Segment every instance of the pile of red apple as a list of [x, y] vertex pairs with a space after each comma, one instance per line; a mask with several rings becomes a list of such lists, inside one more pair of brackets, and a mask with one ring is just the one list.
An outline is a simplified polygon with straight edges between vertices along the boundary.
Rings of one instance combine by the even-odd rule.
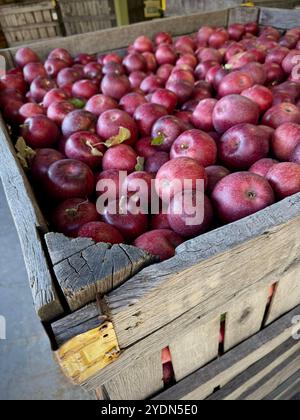
[[[74, 58], [63, 48], [52, 50], [44, 64], [30, 48], [22, 48], [15, 54], [16, 67], [0, 79], [0, 108], [16, 139], [23, 138], [30, 152], [29, 175], [53, 229], [71, 237], [89, 237], [98, 242], [133, 244], [165, 260], [174, 255], [176, 247], [184, 241], [204, 233], [219, 226], [239, 220], [300, 191], [300, 27], [289, 30], [284, 34], [271, 27], [260, 28], [255, 22], [245, 25], [235, 24], [227, 28], [202, 27], [197, 34], [174, 39], [167, 33], [159, 33], [153, 41], [145, 36], [139, 37], [129, 49], [125, 58], [116, 54], [98, 55], [79, 54]], [[123, 213], [124, 202], [119, 186], [119, 171], [127, 171], [128, 175], [123, 186], [133, 192], [140, 178], [150, 185], [154, 178], [158, 195], [168, 194], [171, 201], [167, 214], [151, 215], [130, 211], [130, 200], [125, 203], [127, 214]], [[193, 202], [195, 192], [193, 188], [197, 180], [203, 180], [206, 189], [204, 219], [201, 224], [191, 226], [186, 223], [187, 215], [184, 210], [180, 215], [176, 210], [184, 197], [173, 192], [169, 185], [174, 180], [192, 180], [192, 188], [183, 195]], [[96, 191], [97, 181], [110, 178], [120, 193], [111, 199], [116, 201], [117, 212], [106, 211], [100, 217], [95, 204], [97, 199], [104, 191]], [[136, 188], [139, 194], [149, 194]]]

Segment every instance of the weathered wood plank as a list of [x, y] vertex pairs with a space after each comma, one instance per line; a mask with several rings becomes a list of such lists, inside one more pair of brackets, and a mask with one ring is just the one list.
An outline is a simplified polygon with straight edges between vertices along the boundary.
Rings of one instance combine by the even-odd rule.
[[229, 13], [229, 20], [228, 24], [239, 23], [246, 24], [244, 23], [255, 22], [257, 21], [259, 16], [260, 10], [258, 7], [235, 7], [237, 8], [232, 8]]
[[72, 311], [76, 310], [93, 301], [98, 294], [103, 295], [122, 284], [128, 279], [152, 263], [157, 261], [157, 259], [141, 250], [128, 245], [95, 244], [92, 240], [83, 238], [72, 239], [68, 238], [61, 234], [50, 233], [45, 237], [51, 259], [54, 266], [54, 270], [57, 280]]
[[293, 317], [299, 314], [300, 306], [293, 311], [286, 315], [276, 322], [232, 350], [225, 354], [220, 358], [186, 378], [171, 388], [162, 393], [155, 398], [157, 400], [198, 400], [208, 397], [207, 393], [210, 389], [218, 387], [221, 383], [226, 384], [226, 377], [228, 381], [242, 373], [246, 369], [260, 360], [290, 338], [293, 329], [292, 322]]
[[290, 255], [295, 255], [295, 264], [299, 250], [298, 244], [300, 240], [300, 193], [243, 220], [226, 226], [187, 242], [178, 248], [176, 257], [158, 265], [154, 265], [144, 270], [115, 291], [110, 293], [105, 299], [109, 315], [114, 323], [121, 347], [125, 348], [165, 325], [202, 302], [211, 302], [212, 308], [223, 304], [233, 294], [256, 283], [261, 279], [269, 278], [276, 282], [291, 267]]
[[283, 29], [288, 29], [299, 26], [300, 18], [300, 10], [296, 9], [292, 10], [277, 9], [269, 8], [261, 8], [260, 15], [260, 25], [268, 25]]
[[256, 333], [261, 329], [266, 309], [268, 297], [268, 288], [264, 287], [263, 288], [255, 290], [252, 295], [249, 295], [246, 300], [241, 300], [236, 302], [226, 315], [226, 327], [224, 349], [227, 351], [239, 344]]
[[291, 267], [288, 273], [282, 275], [276, 289], [276, 291], [271, 303], [270, 309], [267, 317], [266, 324], [267, 325], [269, 324], [298, 305], [300, 301], [300, 266], [294, 264], [293, 262], [294, 260], [292, 255], [289, 255]]
[[163, 388], [163, 383], [162, 376], [163, 378], [162, 365], [161, 352], [157, 352], [149, 357], [140, 359], [135, 365], [125, 370], [111, 381], [105, 385], [105, 389], [108, 395], [111, 400], [143, 400], [152, 396]]
[[272, 401], [275, 400], [281, 400], [285, 401], [290, 400], [297, 395], [300, 391], [300, 370], [297, 371], [297, 372], [293, 374], [290, 378], [265, 397], [264, 400]]
[[[71, 54], [77, 54], [79, 50], [88, 53], [96, 53], [101, 51], [105, 51], [117, 49], [126, 48], [142, 33], [144, 33], [151, 37], [159, 30], [160, 21], [154, 20], [153, 21], [138, 23], [133, 25], [103, 30], [93, 33], [85, 34], [85, 36], [79, 35], [53, 40], [50, 39], [46, 42], [34, 43], [31, 48], [38, 53], [43, 59], [47, 56], [51, 50], [55, 48], [59, 45], [62, 48], [67, 48]], [[211, 25], [220, 26], [227, 26], [228, 10], [214, 11], [216, 12], [202, 13], [189, 16], [163, 19], [163, 26], [164, 30], [170, 32], [175, 36], [194, 32], [198, 30], [201, 25], [205, 24], [209, 21]], [[11, 50], [14, 56], [18, 49], [13, 48]]]
[[[296, 341], [291, 338], [285, 342], [265, 357], [236, 377], [222, 389], [211, 396], [208, 400], [245, 400], [249, 394], [249, 397], [253, 391], [260, 388], [260, 386], [268, 381], [274, 371], [280, 369], [284, 363], [289, 364], [290, 360], [292, 359], [296, 360], [300, 355], [300, 343], [294, 342]], [[262, 399], [265, 395], [256, 394], [256, 399]], [[274, 382], [273, 391], [277, 386]]]
[[51, 276], [47, 262], [46, 255], [43, 246], [42, 235], [47, 232], [48, 228], [36, 201], [34, 194], [25, 174], [18, 161], [15, 151], [8, 134], [7, 129], [1, 117], [0, 118], [0, 150], [1, 178], [12, 215], [14, 219], [19, 236], [29, 279], [30, 286], [33, 296], [34, 303], [37, 314], [42, 321], [51, 321], [64, 313], [63, 307], [58, 297], [54, 281]]
[[220, 316], [212, 321], [207, 323], [201, 327], [197, 326], [187, 333], [179, 337], [170, 344], [170, 349], [175, 376], [177, 382], [181, 380], [190, 374], [214, 359], [218, 356], [220, 328]]

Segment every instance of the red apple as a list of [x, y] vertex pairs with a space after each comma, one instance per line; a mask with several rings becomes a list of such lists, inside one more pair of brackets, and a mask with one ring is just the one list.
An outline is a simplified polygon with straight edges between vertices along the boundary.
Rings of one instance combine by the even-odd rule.
[[256, 61], [256, 55], [248, 51], [247, 51], [237, 54], [231, 58], [228, 62], [228, 66], [230, 66], [230, 69], [235, 70], [241, 69], [242, 68], [246, 65], [247, 65]]
[[170, 91], [166, 89], [157, 89], [153, 94], [151, 98], [151, 102], [165, 107], [171, 115], [174, 111], [176, 107], [177, 103], [177, 97], [175, 93]]
[[102, 93], [107, 96], [109, 96], [116, 100], [119, 100], [128, 93], [129, 93], [131, 88], [129, 80], [125, 75], [107, 74], [103, 79], [101, 85]]
[[131, 145], [135, 143], [137, 139], [138, 135], [138, 131], [137, 124], [129, 114], [124, 111], [117, 109], [106, 111], [100, 115], [97, 125], [97, 132], [100, 137], [106, 140], [119, 134], [120, 128], [124, 128], [129, 131], [130, 137], [125, 143]]
[[217, 66], [221, 66], [220, 65], [217, 61], [213, 61], [209, 60], [210, 61], [206, 61], [199, 63], [195, 70], [195, 75], [198, 80], [205, 80], [209, 71]]
[[264, 131], [260, 127], [249, 124], [240, 124], [229, 129], [222, 137], [219, 143], [219, 158], [229, 169], [238, 170], [248, 170], [253, 164], [259, 160], [267, 157], [270, 149], [269, 139], [266, 136]]
[[210, 196], [212, 193], [219, 181], [224, 178], [230, 174], [230, 171], [226, 168], [222, 166], [214, 165], [205, 168], [208, 179], [208, 183], [207, 192]]
[[267, 73], [264, 66], [262, 64], [255, 62], [253, 62], [246, 65], [241, 68], [241, 71], [247, 73], [253, 80], [255, 84], [263, 85], [266, 83], [267, 77]]
[[51, 120], [55, 122], [58, 126], [61, 126], [64, 120], [67, 116], [70, 113], [75, 110], [75, 106], [71, 103], [67, 101], [62, 101], [64, 102], [55, 102], [51, 104], [47, 110], [47, 117]]
[[147, 77], [146, 73], [138, 71], [137, 72], [133, 72], [129, 75], [129, 79], [131, 87], [131, 88], [136, 89], [140, 88], [141, 84], [146, 77]]
[[151, 174], [157, 174], [161, 167], [170, 160], [169, 155], [169, 153], [165, 152], [157, 152], [147, 158], [145, 164], [145, 171]]
[[10, 124], [12, 126], [18, 125], [23, 123], [23, 119], [20, 114], [20, 110], [24, 104], [24, 100], [15, 99], [11, 99], [10, 101], [6, 103], [3, 110], [3, 114], [4, 120]]
[[292, 154], [290, 160], [291, 162], [296, 163], [300, 165], [300, 148], [299, 144], [298, 144]]
[[44, 65], [46, 72], [49, 77], [55, 78], [61, 70], [68, 67], [68, 65], [65, 61], [58, 59], [53, 58], [51, 59], [47, 59]]
[[158, 213], [160, 214], [153, 215], [151, 219], [151, 229], [153, 230], [157, 230], [166, 229], [171, 230], [170, 225], [168, 219], [168, 215], [163, 213]]
[[146, 203], [150, 202], [151, 198], [152, 186], [152, 182], [154, 179], [154, 175], [148, 172], [142, 171], [137, 171], [128, 175], [124, 182], [122, 186], [122, 191], [123, 195], [126, 192], [128, 196], [133, 193], [141, 199], [142, 203]]
[[195, 160], [201, 165], [205, 167], [210, 166], [215, 164], [217, 159], [217, 147], [215, 141], [206, 133], [202, 131], [198, 130], [189, 130], [180, 135], [175, 141], [172, 146], [170, 154], [171, 159], [186, 157], [191, 158]]
[[24, 123], [27, 118], [29, 118], [34, 117], [38, 115], [45, 115], [45, 111], [43, 107], [40, 105], [32, 103], [26, 103], [19, 109], [19, 113]]
[[27, 119], [22, 127], [21, 133], [27, 144], [31, 147], [35, 149], [42, 148], [50, 148], [58, 142], [60, 136], [60, 132], [57, 125], [52, 121], [44, 115], [39, 115]]
[[213, 112], [216, 105], [218, 101], [216, 99], [208, 98], [210, 99], [205, 99], [201, 101], [200, 101], [193, 114], [192, 118], [192, 122], [196, 128], [197, 128], [204, 131], [209, 132], [214, 130], [213, 119]]
[[138, 125], [139, 130], [142, 136], [150, 136], [151, 134], [152, 128], [156, 121], [163, 116], [167, 115], [167, 109], [162, 106], [155, 104], [143, 104], [135, 110], [134, 118]]
[[258, 175], [248, 172], [237, 172], [224, 178], [218, 183], [213, 192], [212, 197], [215, 208], [217, 210], [219, 218], [225, 223], [231, 223], [253, 214], [273, 204], [275, 201], [274, 193], [268, 181], [264, 178]]
[[95, 222], [99, 219], [99, 215], [97, 212], [95, 204], [88, 201], [85, 201], [81, 198], [77, 198], [73, 199], [70, 199], [60, 204], [53, 212], [51, 216], [51, 220], [54, 230], [57, 232], [65, 234], [67, 236], [76, 238], [78, 235], [81, 228], [88, 223]]
[[245, 51], [245, 47], [240, 43], [234, 43], [229, 47], [227, 49], [225, 55], [225, 61], [227, 62], [232, 59], [235, 55], [243, 53]]
[[47, 108], [53, 103], [58, 102], [63, 102], [69, 99], [70, 97], [64, 90], [59, 88], [55, 88], [48, 92], [46, 94], [43, 100], [43, 105], [46, 109]]
[[141, 105], [147, 103], [147, 101], [144, 95], [137, 93], [130, 93], [126, 95], [121, 99], [120, 104], [121, 109], [128, 113], [129, 115], [133, 116], [137, 108]]
[[204, 26], [200, 28], [197, 34], [197, 39], [199, 44], [203, 46], [206, 46], [209, 40], [210, 36], [214, 33], [215, 29], [209, 26]]
[[74, 83], [72, 90], [72, 93], [74, 97], [80, 98], [88, 100], [98, 93], [99, 91], [97, 84], [94, 81], [86, 79], [84, 79], [78, 81]]
[[80, 237], [89, 238], [93, 240], [94, 242], [99, 243], [119, 244], [125, 243], [123, 235], [114, 227], [102, 222], [91, 222], [83, 225], [80, 229], [78, 235]]
[[103, 156], [106, 150], [102, 142], [102, 139], [93, 133], [81, 131], [73, 134], [66, 140], [65, 147], [65, 154], [69, 159], [73, 159], [78, 160], [86, 164], [93, 170], [99, 169], [101, 167], [102, 161]]
[[95, 62], [91, 62], [86, 65], [83, 70], [86, 77], [87, 78], [93, 80], [97, 80], [99, 83], [102, 78], [103, 74], [102, 73], [102, 67], [99, 63]]
[[33, 183], [37, 186], [43, 186], [46, 181], [48, 177], [48, 171], [50, 167], [53, 163], [58, 161], [64, 159], [64, 155], [55, 149], [50, 149], [47, 148], [43, 149], [36, 150], [36, 154], [32, 161], [30, 165], [30, 172], [32, 179]]
[[178, 235], [170, 230], [163, 229], [161, 230], [156, 230], [148, 232], [141, 236], [135, 240], [134, 245], [139, 248], [152, 255], [159, 257], [162, 262], [171, 258], [175, 255], [176, 249], [179, 245], [183, 243], [183, 239]]
[[272, 107], [274, 97], [272, 91], [264, 86], [260, 85], [254, 85], [254, 86], [249, 88], [249, 89], [244, 90], [241, 94], [242, 96], [246, 97], [256, 103], [259, 107], [262, 113], [265, 113], [268, 109]]
[[65, 68], [60, 71], [57, 76], [57, 83], [59, 87], [63, 87], [66, 85], [72, 84], [72, 85], [77, 81], [81, 79], [81, 75], [79, 71], [73, 68]]
[[151, 40], [151, 39], [146, 36], [139, 36], [135, 41], [133, 45], [133, 48], [137, 51], [141, 53], [148, 52], [152, 52], [154, 48], [153, 44]]
[[265, 158], [256, 162], [249, 170], [249, 172], [254, 173], [263, 177], [266, 177], [271, 168], [276, 164], [280, 162], [270, 158]]
[[48, 58], [51, 59], [58, 59], [64, 61], [68, 66], [72, 66], [73, 62], [73, 59], [69, 52], [65, 49], [61, 48], [57, 48], [53, 50], [52, 50], [49, 55]]
[[253, 102], [249, 99], [245, 97], [238, 95], [230, 95], [221, 99], [216, 105], [213, 112], [213, 121], [215, 129], [219, 133], [223, 133], [233, 126], [243, 123], [247, 123], [257, 125], [259, 118], [259, 114], [260, 114], [258, 105]]
[[199, 164], [198, 162], [193, 159], [184, 157], [171, 160], [162, 166], [158, 172], [156, 178], [156, 189], [157, 193], [162, 200], [167, 202], [171, 199], [178, 193], [182, 192], [189, 183], [189, 189], [197, 189], [198, 185], [197, 181], [204, 181], [205, 187], [207, 186], [207, 176], [204, 167]]
[[137, 155], [135, 151], [129, 146], [125, 144], [122, 144], [108, 149], [104, 155], [102, 164], [104, 172], [106, 170], [116, 169], [120, 171], [126, 171], [130, 173], [134, 171], [137, 163]]
[[111, 53], [104, 56], [103, 55], [101, 61], [99, 56], [98, 59], [98, 63], [99, 61], [101, 65], [105, 65], [110, 62], [115, 62], [119, 64], [122, 64], [122, 59], [118, 54], [114, 53]]
[[267, 77], [267, 81], [266, 81], [268, 85], [273, 85], [278, 84], [285, 80], [285, 75], [281, 65], [274, 62], [269, 62], [264, 65], [266, 71]]
[[170, 76], [174, 68], [175, 67], [171, 64], [164, 64], [159, 67], [156, 74], [161, 79], [166, 83]]
[[276, 129], [272, 142], [272, 147], [275, 157], [281, 161], [289, 161], [295, 149], [300, 142], [300, 125], [293, 123], [284, 123]]
[[157, 49], [155, 55], [157, 62], [159, 66], [166, 64], [170, 64], [174, 65], [176, 63], [177, 59], [177, 55], [175, 51], [173, 46], [166, 44], [161, 44]]
[[235, 94], [239, 94], [245, 90], [248, 89], [254, 85], [254, 81], [252, 77], [248, 74], [244, 72], [240, 71], [236, 71], [224, 77], [219, 86], [218, 91], [219, 96], [222, 97], [229, 95]]
[[228, 31], [230, 39], [237, 41], [238, 41], [242, 38], [246, 31], [244, 25], [236, 23], [237, 24], [231, 24], [228, 29]]
[[125, 69], [123, 65], [114, 61], [111, 61], [104, 65], [102, 69], [102, 73], [105, 75], [113, 74], [118, 76], [125, 75]]
[[165, 32], [160, 32], [155, 35], [155, 42], [158, 47], [161, 44], [172, 44], [173, 42], [172, 36], [169, 33]]
[[121, 178], [121, 174], [119, 170], [115, 169], [108, 170], [102, 171], [96, 176], [96, 194], [99, 198], [104, 192], [108, 197], [108, 201], [114, 201], [119, 199], [121, 194], [120, 194], [123, 181]]
[[43, 100], [47, 92], [57, 87], [55, 81], [50, 78], [41, 77], [37, 77], [32, 83], [30, 87], [30, 92], [32, 96], [32, 97], [37, 103], [41, 103]]
[[139, 139], [135, 145], [135, 149], [139, 157], [147, 158], [155, 154], [157, 150], [157, 147], [152, 145], [152, 138], [150, 137], [147, 137]]
[[177, 59], [176, 66], [186, 65], [190, 67], [191, 69], [195, 69], [198, 63], [197, 59], [194, 54], [189, 53], [185, 53], [187, 54], [183, 54], [178, 60]]
[[149, 72], [155, 72], [157, 69], [158, 65], [156, 59], [155, 54], [151, 52], [145, 52], [142, 54], [146, 61], [146, 70]]
[[45, 69], [42, 63], [38, 62], [30, 62], [23, 68], [23, 72], [24, 78], [27, 83], [31, 84], [36, 77], [47, 77], [47, 74]]
[[40, 60], [38, 56], [32, 49], [24, 47], [24, 48], [19, 49], [16, 53], [15, 57], [15, 61], [18, 66], [23, 68], [29, 63], [36, 62], [40, 62]]
[[126, 69], [128, 74], [129, 74], [136, 71], [146, 71], [147, 69], [147, 63], [145, 58], [142, 54], [138, 53], [133, 53], [126, 56], [123, 61], [123, 64]]
[[300, 166], [296, 163], [284, 162], [273, 166], [266, 176], [271, 185], [278, 199], [283, 199], [290, 196], [300, 192]]
[[286, 74], [291, 74], [291, 73], [295, 66], [300, 64], [300, 59], [299, 50], [293, 50], [289, 52], [289, 53], [284, 59], [282, 63], [282, 67]]
[[[121, 199], [115, 202], [111, 202], [111, 204], [103, 210], [102, 219], [108, 224], [116, 228], [123, 236], [129, 243], [133, 241], [147, 231], [148, 225], [148, 216], [137, 211], [136, 207], [132, 208], [132, 201], [130, 200], [126, 203]], [[113, 211], [109, 211], [112, 207]]]
[[257, 22], [250, 22], [245, 25], [245, 29], [246, 33], [251, 33], [249, 34], [257, 35], [258, 33], [259, 27]]
[[289, 52], [289, 49], [285, 47], [278, 47], [268, 52], [265, 63], [275, 63], [281, 65], [282, 63], [282, 62]]
[[77, 54], [74, 60], [75, 65], [76, 64], [80, 64], [84, 66], [90, 62], [91, 62], [95, 61], [96, 57], [92, 55], [84, 53], [79, 53], [81, 54]]
[[229, 40], [229, 35], [227, 31], [223, 28], [219, 28], [214, 31], [214, 32], [209, 38], [208, 42], [210, 47], [218, 49], [222, 47], [225, 43], [225, 42]]
[[209, 199], [200, 192], [192, 191], [185, 191], [176, 195], [175, 195], [171, 201], [168, 211], [168, 219], [171, 229], [176, 233], [183, 237], [190, 238], [200, 235], [208, 231], [212, 227], [213, 221], [213, 209]]
[[2, 90], [4, 90], [13, 89], [19, 92], [23, 95], [25, 95], [27, 91], [27, 88], [26, 83], [23, 77], [18, 75], [12, 74], [5, 74], [5, 75], [1, 77], [0, 81], [1, 81]]
[[91, 113], [87, 111], [81, 110], [76, 110], [71, 112], [67, 115], [63, 121], [62, 126], [62, 131], [63, 135], [67, 138], [71, 136], [74, 133], [81, 131], [89, 131], [94, 133], [96, 128], [96, 116]]
[[98, 94], [89, 99], [85, 106], [85, 110], [90, 112], [96, 116], [98, 117], [106, 111], [119, 108], [118, 107], [118, 103], [113, 99], [108, 96], [102, 95], [103, 94]]
[[168, 80], [168, 82], [172, 82], [185, 81], [190, 83], [194, 85], [195, 83], [195, 78], [193, 72], [190, 70], [178, 69], [180, 68], [175, 67], [172, 72]]
[[272, 108], [267, 111], [263, 118], [262, 123], [267, 126], [269, 126], [276, 129], [281, 125], [289, 122], [293, 123], [300, 124], [300, 109], [296, 106], [292, 104], [288, 103], [283, 103], [272, 107]]
[[185, 81], [168, 81], [166, 85], [166, 88], [176, 94], [178, 101], [179, 104], [183, 104], [188, 101], [191, 97], [193, 93], [194, 89], [194, 85], [192, 83]]

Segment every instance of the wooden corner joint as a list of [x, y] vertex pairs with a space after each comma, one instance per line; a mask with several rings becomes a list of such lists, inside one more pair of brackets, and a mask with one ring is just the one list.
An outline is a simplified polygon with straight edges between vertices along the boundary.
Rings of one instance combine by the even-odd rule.
[[77, 385], [80, 385], [98, 373], [108, 365], [115, 361], [120, 355], [120, 349], [115, 331], [111, 322], [105, 322], [100, 326], [76, 337], [64, 344], [55, 354], [58, 361], [63, 372], [71, 382]]

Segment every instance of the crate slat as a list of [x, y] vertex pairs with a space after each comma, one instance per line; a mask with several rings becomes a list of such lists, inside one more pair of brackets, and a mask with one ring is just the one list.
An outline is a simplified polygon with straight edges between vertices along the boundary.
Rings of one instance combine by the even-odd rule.
[[299, 18], [300, 14], [298, 9], [296, 10], [287, 10], [279, 9], [261, 8], [260, 15], [260, 25], [268, 25], [276, 27], [280, 29], [290, 29], [299, 26]]
[[246, 300], [238, 300], [235, 304], [226, 314], [226, 328], [224, 349], [227, 351], [239, 344], [259, 331], [262, 325], [266, 309], [268, 298], [268, 288], [264, 287], [256, 290], [248, 296]]
[[161, 352], [157, 352], [149, 357], [143, 358], [127, 369], [126, 369], [119, 375], [105, 385], [105, 390], [111, 400], [119, 400], [123, 401], [132, 400], [143, 400], [155, 394], [162, 389], [163, 385], [162, 376], [163, 378]]
[[280, 400], [286, 401], [290, 400], [298, 394], [299, 394], [300, 390], [300, 370], [297, 371], [297, 372], [292, 375], [289, 379], [282, 384], [272, 392], [263, 399], [269, 401]]
[[202, 326], [197, 326], [187, 333], [179, 337], [169, 345], [170, 349], [175, 376], [177, 382], [188, 376], [190, 374], [214, 359], [218, 356], [220, 327], [220, 316]]

